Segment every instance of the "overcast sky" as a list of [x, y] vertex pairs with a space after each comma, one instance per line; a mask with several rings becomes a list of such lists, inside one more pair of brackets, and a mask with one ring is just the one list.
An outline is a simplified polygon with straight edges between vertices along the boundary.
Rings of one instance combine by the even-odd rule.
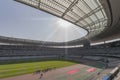
[[58, 24], [58, 22], [60, 19], [47, 13], [43, 12], [38, 10], [25, 5], [19, 3], [14, 1], [15, 0], [0, 0], [0, 35], [3, 36], [14, 37], [28, 39], [39, 40], [44, 41], [61, 42], [68, 41], [72, 40], [77, 39], [86, 34], [88, 33], [82, 29], [81, 28], [74, 25], [70, 25], [70, 26], [66, 28], [62, 27]]

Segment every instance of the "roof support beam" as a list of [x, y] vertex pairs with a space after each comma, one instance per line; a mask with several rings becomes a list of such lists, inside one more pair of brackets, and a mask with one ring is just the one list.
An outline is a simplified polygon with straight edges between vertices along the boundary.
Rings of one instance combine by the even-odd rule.
[[39, 0], [38, 7], [39, 9], [40, 6], [41, 0]]
[[74, 0], [66, 10], [61, 17], [64, 17], [65, 16], [67, 12], [69, 12], [72, 8], [74, 6], [78, 3], [79, 0]]

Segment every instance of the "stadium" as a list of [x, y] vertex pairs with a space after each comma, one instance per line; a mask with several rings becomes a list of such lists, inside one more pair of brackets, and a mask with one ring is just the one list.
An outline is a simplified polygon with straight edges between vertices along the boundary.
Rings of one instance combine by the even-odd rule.
[[[10, 1], [3, 1], [6, 5], [2, 4], [2, 0], [0, 3], [2, 5], [0, 9], [4, 9], [3, 7], [9, 6], [5, 9], [8, 13], [1, 10], [0, 17], [0, 54], [0, 80], [120, 80], [120, 4], [120, 0], [11, 0], [14, 4], [8, 5]], [[24, 25], [29, 27], [32, 29], [39, 25], [41, 29], [41, 33], [38, 33], [36, 28], [36, 33], [40, 34], [43, 36], [40, 38], [44, 38], [47, 33], [51, 30], [54, 28], [50, 29], [49, 27], [55, 25], [55, 27], [63, 28], [60, 32], [56, 31], [52, 33], [61, 34], [62, 36], [56, 35], [58, 36], [49, 40], [37, 40], [33, 38], [32, 39], [13, 36], [9, 36], [9, 31], [10, 29], [11, 33], [18, 34], [20, 26], [23, 29], [23, 33], [25, 28], [20, 25]], [[76, 26], [75, 31], [72, 27], [70, 30], [71, 25]], [[52, 17], [55, 18], [53, 21], [47, 19]], [[33, 14], [30, 14], [27, 9], [31, 10]], [[29, 16], [36, 16], [37, 18], [30, 19], [32, 18]], [[8, 35], [3, 35], [1, 32], [8, 33]], [[19, 20], [17, 20], [18, 16], [23, 22], [23, 23]], [[81, 29], [80, 33], [76, 34], [77, 30], [79, 33], [79, 29]], [[44, 29], [42, 26], [49, 26]], [[32, 21], [28, 22], [28, 26], [26, 22], [30, 20]], [[13, 28], [18, 28], [18, 31], [17, 31]], [[31, 32], [31, 36], [35, 37]], [[14, 7], [15, 10], [10, 10]], [[45, 20], [41, 17], [46, 17]], [[45, 22], [50, 22], [49, 25]], [[71, 38], [68, 41], [68, 36]], [[38, 18], [41, 14], [40, 20]], [[9, 28], [6, 27], [7, 23]], [[10, 17], [10, 20], [6, 20]], [[84, 34], [81, 37], [80, 34]], [[75, 39], [74, 36], [78, 36]], [[26, 16], [31, 18], [26, 18]], [[33, 27], [31, 28], [31, 26], [35, 26]], [[32, 22], [35, 21], [35, 23]], [[74, 33], [74, 35], [71, 34]]]

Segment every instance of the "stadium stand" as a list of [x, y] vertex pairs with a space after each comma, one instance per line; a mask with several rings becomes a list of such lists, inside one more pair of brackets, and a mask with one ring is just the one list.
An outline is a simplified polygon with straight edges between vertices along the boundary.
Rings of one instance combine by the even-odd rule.
[[17, 45], [0, 45], [0, 60], [15, 59], [27, 59], [32, 58], [30, 59], [37, 58], [48, 58], [46, 59], [50, 58], [54, 59], [52, 58], [58, 58], [64, 53], [63, 50], [59, 49], [61, 50], [57, 49], [56, 49], [45, 47], [33, 46], [29, 46]]
[[[67, 48], [57, 48], [49, 47], [39, 46], [35, 46], [19, 45], [0, 45], [0, 56], [2, 60], [4, 56], [4, 60], [6, 56], [6, 58], [7, 60], [7, 57], [13, 57], [12, 58], [14, 57], [29, 58], [35, 58], [36, 56], [36, 59], [39, 55], [39, 57], [42, 56], [49, 57], [47, 56], [52, 57], [52, 56], [57, 57], [63, 57], [66, 53], [66, 49], [67, 51], [67, 57], [70, 58], [74, 58], [72, 59], [76, 58], [80, 59], [81, 58], [86, 58], [90, 59], [99, 60], [102, 58], [106, 57], [113, 58], [120, 58], [120, 53], [119, 55], [120, 50], [120, 46], [118, 46], [118, 44], [120, 42], [112, 42], [114, 43], [109, 43], [100, 45], [92, 46], [88, 48], [84, 47]], [[113, 44], [117, 44], [117, 45], [112, 46]], [[18, 59], [20, 58], [15, 58]], [[108, 46], [109, 44], [109, 48]], [[94, 55], [94, 59], [93, 57]], [[11, 58], [8, 58], [9, 59]]]

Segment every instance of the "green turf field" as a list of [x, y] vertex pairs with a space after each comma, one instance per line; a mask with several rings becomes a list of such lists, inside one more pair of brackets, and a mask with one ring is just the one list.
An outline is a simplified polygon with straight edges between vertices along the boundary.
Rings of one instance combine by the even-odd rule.
[[30, 62], [18, 63], [10, 64], [12, 63], [8, 64], [3, 64], [3, 62], [1, 66], [0, 64], [0, 78], [4, 78], [18, 75], [27, 74], [32, 73], [37, 70], [43, 70], [47, 68], [58, 68], [74, 65], [78, 63], [74, 62], [66, 61], [61, 61], [57, 60], [53, 61], [52, 60], [50, 61], [46, 61], [34, 62]]

